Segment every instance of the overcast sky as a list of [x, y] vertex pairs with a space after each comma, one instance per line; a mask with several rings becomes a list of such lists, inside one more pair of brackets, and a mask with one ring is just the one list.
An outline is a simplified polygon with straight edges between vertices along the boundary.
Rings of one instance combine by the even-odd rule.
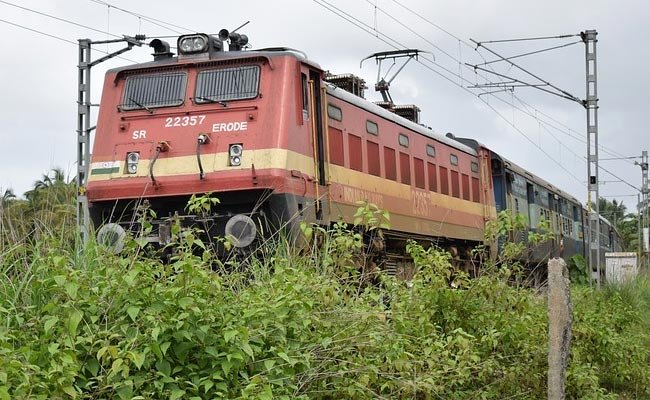
[[[78, 38], [105, 40], [117, 35], [141, 33], [151, 37], [197, 32], [216, 33], [222, 28], [233, 29], [247, 21], [251, 22], [239, 31], [248, 35], [253, 48], [285, 46], [303, 50], [310, 58], [332, 73], [352, 73], [362, 76], [368, 83], [367, 97], [375, 101], [381, 97], [372, 90], [378, 71], [374, 61], [366, 61], [360, 69], [359, 60], [373, 53], [403, 47], [430, 51], [418, 62], [410, 62], [392, 83], [391, 94], [396, 103], [420, 105], [422, 122], [438, 132], [477, 139], [495, 151], [582, 200], [586, 200], [586, 113], [579, 104], [528, 88], [477, 97], [479, 90], [466, 87], [501, 79], [483, 72], [475, 73], [463, 64], [475, 64], [495, 59], [489, 52], [472, 48], [470, 38], [479, 41], [574, 34], [589, 29], [597, 30], [599, 121], [600, 158], [640, 156], [642, 150], [650, 150], [649, 127], [643, 116], [648, 106], [650, 47], [645, 43], [650, 34], [650, 4], [642, 0], [603, 1], [563, 0], [530, 1], [514, 0], [290, 0], [230, 2], [184, 2], [165, 0], [130, 2], [122, 0], [0, 0], [0, 36], [4, 53], [0, 58], [1, 120], [0, 189], [11, 188], [20, 195], [52, 167], [61, 167], [75, 177]], [[585, 45], [579, 43], [559, 49], [516, 59], [517, 64], [579, 98], [585, 98]], [[622, 200], [632, 212], [636, 207], [635, 186], [640, 187], [641, 171], [633, 159], [602, 161], [601, 165], [630, 184], [623, 182], [601, 170], [601, 194]], [[99, 103], [103, 73], [110, 67], [151, 60], [151, 49], [143, 46], [93, 68], [93, 102]], [[576, 36], [566, 39], [518, 42], [513, 44], [492, 44], [487, 47], [506, 57], [579, 41]], [[531, 78], [504, 64], [491, 64], [494, 71], [531, 82]], [[101, 50], [115, 51], [120, 45], [99, 46], [92, 59], [102, 57]], [[95, 31], [38, 14], [34, 11], [97, 29]], [[60, 38], [53, 38], [9, 24], [13, 23]], [[326, 6], [351, 20], [364, 30], [328, 10]], [[168, 41], [175, 47], [175, 37]]]

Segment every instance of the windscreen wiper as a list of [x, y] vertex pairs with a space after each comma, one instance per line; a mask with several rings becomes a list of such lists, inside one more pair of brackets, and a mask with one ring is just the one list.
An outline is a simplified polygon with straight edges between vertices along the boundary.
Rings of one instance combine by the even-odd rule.
[[130, 101], [137, 106], [138, 106], [144, 109], [150, 113], [151, 114], [155, 113], [153, 111], [153, 110], [137, 101], [131, 97], [128, 97], [129, 102]]
[[213, 99], [208, 97], [200, 96], [196, 96], [195, 99], [203, 101], [210, 103], [214, 103], [222, 105], [225, 108], [229, 107], [228, 106], [226, 102]]

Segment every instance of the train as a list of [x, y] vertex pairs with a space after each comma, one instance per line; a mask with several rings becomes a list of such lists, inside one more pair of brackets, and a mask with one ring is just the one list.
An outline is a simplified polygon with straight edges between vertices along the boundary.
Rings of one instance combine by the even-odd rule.
[[[327, 227], [338, 221], [352, 223], [360, 202], [370, 202], [391, 214], [390, 229], [384, 230], [377, 256], [383, 269], [404, 275], [410, 262], [404, 245], [408, 239], [433, 244], [450, 251], [455, 259], [469, 266], [473, 249], [484, 244], [485, 225], [505, 209], [526, 216], [528, 230], [536, 230], [541, 219], [546, 219], [557, 236], [555, 240], [529, 252], [529, 262], [542, 262], [562, 248], [564, 257], [586, 253], [586, 210], [578, 200], [475, 140], [437, 132], [419, 123], [419, 107], [365, 100], [365, 82], [352, 74], [333, 75], [300, 51], [285, 47], [248, 49], [246, 35], [222, 30], [219, 35], [193, 34], [179, 36], [175, 55], [167, 42], [155, 38], [149, 44], [154, 50], [152, 61], [116, 68], [106, 71], [85, 192], [88, 198], [89, 214], [100, 241], [110, 241], [117, 252], [129, 231], [158, 247], [170, 243], [172, 224], [200, 225], [212, 236], [229, 237], [237, 250], [253, 247], [270, 233], [282, 229], [296, 236], [301, 221]], [[210, 193], [220, 200], [206, 212], [188, 212], [187, 205], [191, 197]], [[620, 242], [613, 226], [603, 219], [601, 237], [602, 251], [615, 250]], [[138, 221], [143, 209], [152, 216], [151, 227], [145, 233]]]

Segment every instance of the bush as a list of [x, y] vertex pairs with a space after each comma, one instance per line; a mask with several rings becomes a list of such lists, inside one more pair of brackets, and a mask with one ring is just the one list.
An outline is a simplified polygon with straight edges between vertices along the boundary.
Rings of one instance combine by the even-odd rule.
[[[545, 299], [529, 290], [507, 284], [511, 273], [505, 265], [470, 281], [451, 265], [449, 254], [413, 243], [408, 246], [417, 272], [409, 283], [379, 273], [371, 284], [360, 284], [355, 269], [356, 254], [363, 251], [361, 236], [339, 223], [322, 241], [326, 254], [316, 251], [300, 256], [282, 239], [261, 250], [262, 257], [232, 258], [227, 265], [218, 264], [191, 232], [178, 235], [178, 250], [169, 264], [144, 256], [136, 242], [129, 243], [126, 256], [114, 256], [93, 243], [77, 253], [54, 236], [44, 236], [30, 247], [5, 248], [0, 263], [0, 398], [233, 399], [391, 399], [542, 398], [546, 396], [547, 322]], [[609, 398], [619, 394], [629, 398], [650, 397], [650, 340], [648, 334], [648, 280], [642, 285], [597, 291], [584, 287], [574, 289], [574, 335], [567, 387], [569, 398]]]

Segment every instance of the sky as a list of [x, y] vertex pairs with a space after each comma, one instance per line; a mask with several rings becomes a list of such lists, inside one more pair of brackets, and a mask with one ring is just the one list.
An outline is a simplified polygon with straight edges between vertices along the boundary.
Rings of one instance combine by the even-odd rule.
[[[53, 168], [60, 167], [74, 178], [76, 165], [77, 82], [78, 39], [106, 40], [123, 35], [145, 34], [149, 38], [165, 36], [173, 47], [179, 34], [198, 32], [215, 33], [224, 27], [231, 30], [247, 22], [238, 32], [247, 34], [252, 48], [284, 46], [301, 50], [324, 69], [334, 73], [353, 73], [367, 80], [366, 98], [379, 101], [380, 95], [373, 90], [379, 68], [373, 60], [359, 62], [372, 53], [402, 48], [425, 50], [417, 62], [411, 62], [392, 80], [390, 93], [397, 104], [417, 104], [421, 109], [421, 122], [436, 131], [474, 138], [508, 159], [585, 202], [586, 198], [586, 112], [580, 104], [532, 88], [518, 87], [493, 93], [496, 89], [477, 89], [470, 86], [503, 80], [493, 72], [538, 85], [533, 77], [506, 63], [490, 63], [485, 73], [471, 66], [496, 59], [493, 54], [471, 42], [578, 34], [591, 28], [598, 31], [597, 58], [599, 110], [598, 114], [601, 167], [599, 176], [601, 196], [624, 202], [630, 211], [635, 211], [642, 170], [635, 163], [643, 150], [650, 150], [649, 128], [644, 117], [648, 105], [650, 48], [644, 41], [650, 34], [650, 4], [643, 0], [604, 1], [566, 0], [525, 1], [517, 0], [251, 0], [240, 2], [142, 0], [134, 3], [121, 0], [0, 0], [0, 42], [5, 53], [0, 58], [0, 103], [0, 193], [9, 187], [19, 196]], [[489, 49], [505, 57], [566, 45], [557, 49], [514, 59], [519, 66], [580, 99], [585, 97], [585, 46], [576, 35], [567, 38], [484, 44]], [[92, 68], [92, 103], [99, 103], [103, 75], [108, 68], [151, 60], [151, 49], [145, 45]], [[120, 44], [94, 46], [93, 60], [120, 48]], [[400, 60], [386, 75], [390, 62], [383, 63], [381, 75], [390, 78], [401, 64]]]

